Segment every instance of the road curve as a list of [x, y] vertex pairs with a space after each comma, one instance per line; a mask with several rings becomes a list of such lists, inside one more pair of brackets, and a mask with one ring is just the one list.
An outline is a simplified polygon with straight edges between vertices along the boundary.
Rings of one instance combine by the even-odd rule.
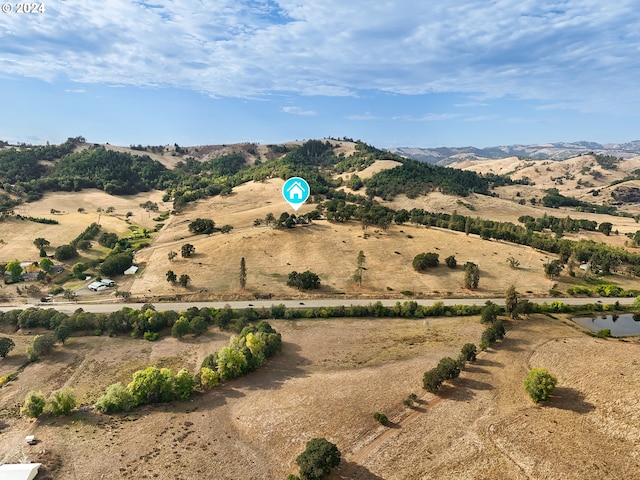
[[[392, 306], [399, 302], [413, 299], [360, 299], [338, 298], [323, 298], [321, 299], [286, 300], [273, 299], [261, 300], [198, 302], [152, 302], [157, 310], [169, 310], [182, 311], [192, 307], [205, 307], [222, 308], [227, 305], [234, 309], [270, 307], [274, 305], [281, 304], [288, 308], [309, 308], [347, 306], [353, 305], [364, 306], [380, 301], [384, 306]], [[23, 309], [31, 307], [52, 308], [62, 312], [71, 313], [80, 308], [87, 312], [100, 313], [109, 313], [120, 310], [124, 307], [138, 309], [143, 305], [139, 303], [127, 303], [58, 302], [54, 303], [27, 303], [8, 305], [0, 305], [0, 311], [7, 311], [15, 309]], [[568, 298], [541, 297], [527, 299], [534, 303], [550, 303], [556, 301], [562, 302], [568, 305], [582, 305], [592, 303], [600, 303], [613, 304], [618, 301], [621, 305], [630, 305], [635, 301], [635, 297], [588, 298]], [[446, 306], [457, 305], [484, 305], [488, 300], [500, 305], [504, 305], [505, 298], [442, 298], [440, 299], [414, 299], [419, 304], [425, 306], [430, 306], [437, 302], [443, 302]]]

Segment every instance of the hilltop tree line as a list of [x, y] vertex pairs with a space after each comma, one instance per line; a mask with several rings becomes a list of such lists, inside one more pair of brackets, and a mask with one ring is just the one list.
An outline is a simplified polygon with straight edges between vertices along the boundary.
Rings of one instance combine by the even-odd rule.
[[[447, 193], [466, 195], [471, 192], [488, 193], [490, 186], [510, 182], [507, 177], [483, 176], [471, 172], [409, 160], [357, 141], [353, 155], [336, 154], [334, 145], [330, 141], [310, 140], [287, 151], [283, 156], [249, 166], [243, 154], [235, 153], [200, 162], [188, 156], [171, 171], [147, 155], [136, 155], [110, 150], [98, 145], [74, 152], [75, 147], [85, 140], [79, 136], [59, 146], [10, 148], [0, 151], [0, 184], [7, 194], [12, 193], [28, 201], [37, 200], [45, 191], [76, 191], [86, 188], [97, 188], [114, 195], [132, 194], [153, 189], [166, 190], [165, 201], [173, 200], [175, 208], [179, 209], [198, 199], [231, 192], [233, 187], [251, 180], [259, 181], [273, 177], [286, 178], [301, 176], [308, 180], [317, 202], [322, 196], [331, 199], [343, 180], [331, 177], [336, 173], [359, 170], [371, 164], [377, 159], [392, 159], [402, 163], [398, 167], [378, 173], [364, 182], [370, 200], [376, 194], [388, 199], [400, 193], [413, 196], [437, 189]], [[8, 196], [0, 196], [0, 205], [5, 211], [15, 206]]]

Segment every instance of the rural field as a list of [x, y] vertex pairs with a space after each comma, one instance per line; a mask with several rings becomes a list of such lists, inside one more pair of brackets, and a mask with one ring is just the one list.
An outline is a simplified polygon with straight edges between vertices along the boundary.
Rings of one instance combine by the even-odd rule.
[[[144, 230], [150, 232], [147, 247], [136, 250], [133, 262], [141, 268], [135, 277], [116, 276], [117, 288], [95, 294], [86, 289], [89, 280], [69, 279], [64, 286], [85, 300], [113, 301], [116, 289], [142, 302], [161, 299], [202, 300], [233, 300], [269, 297], [282, 298], [335, 297], [354, 298], [486, 297], [502, 295], [511, 284], [528, 296], [544, 296], [554, 287], [561, 292], [584, 282], [582, 276], [570, 277], [566, 272], [551, 280], [544, 274], [544, 265], [557, 258], [555, 254], [512, 243], [481, 239], [479, 235], [407, 223], [383, 229], [353, 220], [344, 223], [319, 220], [291, 229], [258, 224], [270, 213], [277, 218], [284, 212], [293, 213], [280, 194], [284, 181], [276, 177], [236, 185], [230, 194], [202, 198], [175, 212], [171, 201], [162, 202], [164, 192], [158, 190], [126, 196], [114, 196], [93, 188], [75, 192], [46, 192], [41, 200], [21, 204], [15, 212], [26, 216], [54, 218], [59, 225], [47, 225], [6, 217], [0, 237], [0, 264], [16, 260], [34, 262], [39, 258], [33, 239], [43, 237], [51, 243], [47, 254], [52, 255], [55, 247], [72, 241], [93, 222], [100, 222], [102, 232], [112, 232], [123, 238]], [[450, 213], [517, 224], [521, 216], [583, 219], [612, 225], [611, 236], [595, 231], [564, 232], [563, 237], [572, 240], [588, 240], [637, 251], [626, 234], [634, 235], [638, 228], [637, 218], [582, 212], [569, 208], [545, 208], [540, 204], [546, 187], [592, 201], [596, 197], [583, 195], [589, 182], [602, 191], [596, 201], [606, 204], [612, 202], [610, 182], [623, 180], [640, 165], [639, 158], [624, 160], [615, 171], [603, 169], [590, 154], [559, 162], [512, 159], [459, 162], [455, 167], [485, 173], [511, 174], [512, 178], [530, 178], [536, 185], [508, 185], [495, 188], [493, 195], [471, 194], [464, 197], [433, 191], [413, 199], [399, 193], [391, 200], [375, 199], [382, 205], [398, 210], [418, 208], [437, 213]], [[273, 153], [265, 146], [236, 145], [189, 147], [201, 162], [237, 151], [245, 152], [248, 164], [267, 161]], [[323, 288], [315, 291], [300, 291], [286, 285], [289, 273], [309, 270], [318, 274]], [[94, 240], [90, 250], [80, 252], [81, 256], [63, 263], [68, 273], [76, 262], [90, 262], [105, 257], [110, 251]], [[426, 252], [438, 253], [440, 266], [418, 273], [411, 267], [414, 256]], [[479, 264], [480, 280], [477, 290], [464, 289], [462, 265], [469, 261]], [[394, 160], [377, 160], [356, 174], [364, 180], [402, 164]], [[628, 289], [635, 288], [636, 280], [621, 269], [600, 280]], [[188, 226], [197, 218], [214, 220], [217, 230], [211, 235], [193, 235]], [[184, 158], [170, 149], [150, 155], [172, 169]], [[6, 303], [22, 304], [26, 300], [10, 288], [2, 288], [0, 295]], [[360, 250], [366, 256], [361, 287], [353, 279]], [[335, 142], [335, 154], [351, 155], [356, 151], [354, 142]], [[167, 281], [167, 271], [190, 277], [188, 287]], [[243, 257], [246, 263], [246, 289], [239, 287], [240, 262]], [[182, 246], [188, 243], [195, 247], [195, 254], [186, 259], [180, 255]], [[455, 269], [446, 268], [444, 259], [454, 255], [458, 265]], [[296, 214], [305, 215], [317, 207], [309, 201]], [[108, 146], [110, 150], [135, 154], [140, 153], [127, 148]], [[624, 204], [624, 210], [637, 214], [637, 204]], [[333, 174], [347, 183], [352, 173]], [[34, 299], [55, 286], [41, 286]], [[625, 188], [634, 188], [640, 181], [624, 181]], [[156, 212], [143, 208], [144, 203], [156, 204]], [[225, 235], [219, 229], [226, 224], [233, 229]], [[519, 263], [517, 269], [508, 264], [509, 258]], [[98, 270], [89, 268], [87, 275], [96, 275]], [[338, 189], [357, 194], [347, 186]], [[246, 153], [247, 147], [256, 154]]]
[[[81, 404], [91, 405], [110, 383], [128, 381], [133, 371], [149, 365], [195, 370], [205, 356], [228, 342], [229, 333], [213, 330], [201, 337], [147, 342], [126, 337], [73, 337], [40, 362], [27, 365], [16, 380], [2, 388], [0, 460], [4, 462], [25, 459], [45, 463], [38, 478], [79, 479], [159, 478], [276, 479], [298, 471], [294, 460], [309, 439], [323, 436], [338, 446], [344, 460], [329, 478], [338, 479], [533, 479], [636, 478], [640, 469], [640, 433], [636, 394], [640, 386], [638, 342], [591, 338], [563, 320], [534, 314], [528, 319], [509, 322], [507, 337], [479, 356], [458, 378], [446, 384], [438, 398], [425, 392], [421, 387], [422, 374], [445, 356], [456, 356], [464, 342], [477, 343], [483, 328], [477, 317], [432, 318], [425, 320], [388, 319], [271, 321], [283, 338], [283, 351], [252, 374], [220, 385], [215, 389], [186, 401], [143, 407], [129, 413], [109, 416], [90, 410], [63, 417], [42, 417], [36, 421], [17, 417], [17, 409], [27, 391], [38, 388], [46, 395], [66, 385], [74, 388]], [[530, 367], [546, 367], [559, 379], [558, 388], [549, 402], [535, 406], [524, 393], [523, 380]], [[25, 362], [24, 348], [32, 335], [11, 334], [17, 345], [15, 352], [0, 362], [0, 372], [4, 375]], [[403, 406], [402, 400], [413, 391], [420, 399], [414, 408]], [[390, 420], [386, 427], [373, 420], [373, 412], [384, 412]], [[23, 442], [26, 434], [35, 434], [40, 443], [29, 447]]]
[[[505, 181], [495, 188], [484, 177], [408, 162], [353, 142], [320, 143], [298, 142], [279, 147], [250, 144], [155, 148], [144, 165], [122, 171], [134, 149], [107, 146], [117, 168], [94, 173], [89, 187], [77, 192], [40, 190], [35, 200], [15, 203], [25, 192], [6, 182], [0, 236], [0, 264], [18, 266], [19, 279], [9, 268], [0, 295], [3, 305], [37, 304], [76, 309], [76, 302], [151, 302], [240, 301], [244, 304], [292, 299], [296, 305], [317, 302], [430, 299], [501, 298], [512, 284], [524, 298], [564, 296], [571, 287], [583, 287], [578, 296], [591, 295], [596, 310], [599, 294], [638, 289], [638, 208], [640, 157], [623, 162], [590, 155], [558, 162], [512, 159], [458, 163], [458, 168], [531, 180], [526, 186]], [[636, 394], [640, 386], [640, 338], [606, 339], [586, 335], [565, 316], [532, 314], [508, 323], [507, 337], [478, 355], [478, 360], [434, 396], [422, 388], [423, 374], [446, 356], [456, 358], [464, 343], [479, 343], [484, 328], [477, 317], [273, 320], [271, 325], [282, 334], [283, 350], [254, 372], [182, 401], [140, 407], [126, 414], [103, 415], [91, 407], [114, 382], [128, 384], [133, 373], [150, 366], [198, 371], [204, 358], [228, 344], [231, 333], [212, 328], [200, 337], [171, 338], [165, 328], [159, 340], [149, 342], [126, 334], [87, 336], [76, 331], [50, 354], [30, 364], [25, 350], [40, 332], [36, 327], [4, 332], [17, 346], [0, 364], [0, 377], [17, 372], [18, 378], [0, 386], [0, 463], [31, 460], [44, 464], [38, 479], [283, 479], [298, 470], [295, 460], [310, 439], [322, 436], [339, 447], [343, 460], [330, 479], [637, 479], [640, 469], [640, 433]], [[320, 218], [277, 228], [265, 220], [293, 212], [281, 195], [284, 179], [305, 161], [324, 175], [326, 196]], [[63, 387], [73, 387], [81, 407], [69, 417], [24, 418], [18, 413], [28, 391], [39, 390], [46, 396]], [[76, 175], [107, 156], [105, 148], [77, 147], [84, 156], [59, 158], [64, 176], [38, 179], [58, 186], [83, 185]], [[532, 367], [545, 367], [560, 380], [551, 401], [535, 406], [523, 390], [524, 377]], [[47, 239], [45, 254], [52, 259], [57, 246], [83, 240], [77, 256], [54, 262], [63, 272], [29, 279], [40, 266], [16, 263], [39, 261], [35, 238]], [[513, 226], [480, 221], [513, 222], [526, 215], [541, 223], [554, 215], [567, 225], [546, 224], [540, 237], [528, 223], [526, 235], [511, 237]], [[286, 285], [290, 273], [310, 270], [322, 281], [318, 290], [299, 290]], [[542, 206], [545, 197], [596, 212], [617, 203], [627, 217]], [[479, 268], [478, 288], [464, 288], [464, 264], [473, 261]], [[439, 265], [415, 271], [413, 258], [427, 252], [438, 255]], [[117, 287], [94, 292], [86, 287], [101, 274], [114, 279]], [[610, 224], [606, 232], [587, 225], [573, 230], [571, 218]], [[194, 234], [196, 219], [216, 222], [208, 233]], [[157, 333], [150, 319], [137, 330], [138, 337]], [[295, 212], [299, 217], [316, 210], [316, 197]], [[432, 217], [420, 213], [401, 221], [400, 209], [434, 212]], [[360, 251], [364, 254], [361, 286], [354, 281]], [[101, 230], [89, 239], [79, 237], [95, 221]], [[544, 275], [554, 259], [568, 267]], [[378, 188], [374, 204], [362, 196], [370, 188]], [[132, 262], [140, 268], [135, 275], [120, 275]], [[115, 197], [98, 188], [138, 193]], [[419, 397], [413, 408], [402, 403], [413, 392]], [[102, 269], [123, 256], [127, 266]], [[457, 181], [464, 186], [461, 196], [442, 193], [455, 190]], [[454, 229], [458, 214], [469, 234]], [[382, 426], [372, 414], [383, 413], [390, 420]], [[29, 447], [23, 439], [33, 433], [39, 442]], [[186, 243], [196, 248], [192, 256], [181, 254]], [[117, 234], [112, 244], [97, 234]], [[60, 224], [35, 223], [43, 218], [56, 219]], [[447, 267], [445, 258], [455, 256], [455, 268]], [[413, 176], [429, 187], [418, 191]], [[584, 243], [555, 242], [561, 237]], [[45, 296], [55, 288], [53, 301]]]

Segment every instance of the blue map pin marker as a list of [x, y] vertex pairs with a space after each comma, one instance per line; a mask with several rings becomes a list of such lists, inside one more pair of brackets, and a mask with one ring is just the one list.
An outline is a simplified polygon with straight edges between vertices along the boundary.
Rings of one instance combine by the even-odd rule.
[[282, 188], [282, 195], [289, 205], [296, 211], [304, 204], [309, 197], [310, 193], [310, 188], [308, 183], [303, 179], [299, 177], [292, 177], [285, 182]]

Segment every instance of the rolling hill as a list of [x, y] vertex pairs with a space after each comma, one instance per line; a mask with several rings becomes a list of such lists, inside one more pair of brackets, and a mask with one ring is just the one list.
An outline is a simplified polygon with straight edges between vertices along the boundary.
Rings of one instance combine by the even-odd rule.
[[640, 155], [640, 141], [635, 141], [618, 144], [603, 144], [581, 141], [583, 142], [566, 142], [542, 144], [500, 146], [483, 148], [469, 147], [442, 147], [436, 148], [398, 147], [390, 149], [392, 153], [422, 161], [442, 165], [446, 165], [467, 160], [498, 159], [513, 157], [519, 157], [540, 160], [550, 159], [555, 160], [563, 160], [585, 154], [594, 153], [625, 158], [629, 158]]

